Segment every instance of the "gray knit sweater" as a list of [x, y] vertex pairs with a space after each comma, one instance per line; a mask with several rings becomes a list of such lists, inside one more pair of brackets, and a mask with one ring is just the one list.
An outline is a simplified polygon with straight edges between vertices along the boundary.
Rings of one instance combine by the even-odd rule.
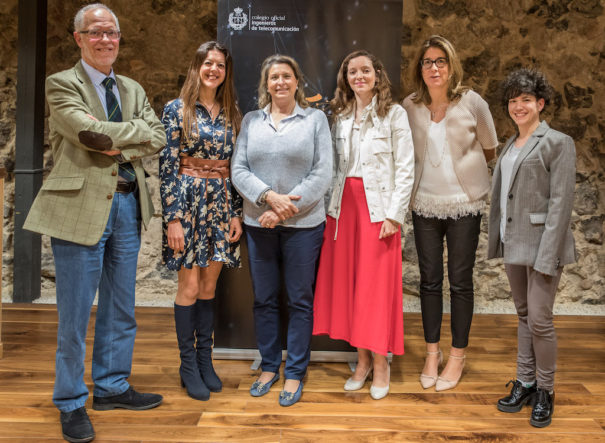
[[332, 172], [332, 156], [331, 137], [328, 122], [324, 112], [311, 108], [302, 109], [297, 103], [292, 114], [281, 121], [276, 131], [269, 113], [269, 107], [247, 113], [242, 122], [242, 126], [237, 138], [235, 152], [232, 161], [232, 182], [244, 199], [243, 211], [245, 224], [259, 227], [258, 219], [270, 206], [266, 204], [259, 205], [258, 201], [263, 193], [269, 188], [280, 194], [300, 195], [302, 199], [294, 202], [300, 212], [279, 225], [301, 228], [314, 227], [325, 221], [324, 196], [330, 185]]

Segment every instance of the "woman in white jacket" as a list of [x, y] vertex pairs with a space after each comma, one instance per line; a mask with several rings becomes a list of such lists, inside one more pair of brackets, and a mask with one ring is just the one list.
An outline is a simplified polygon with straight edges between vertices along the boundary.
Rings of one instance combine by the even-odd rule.
[[335, 118], [332, 133], [335, 159], [332, 188], [329, 194], [328, 214], [317, 279], [314, 307], [314, 334], [328, 334], [331, 338], [344, 340], [358, 348], [358, 361], [355, 372], [343, 388], [348, 391], [361, 389], [368, 375], [374, 372], [370, 394], [376, 400], [388, 395], [390, 371], [386, 356], [390, 352], [403, 355], [402, 266], [400, 227], [405, 218], [413, 183], [414, 153], [410, 128], [405, 110], [400, 105], [392, 103], [389, 79], [381, 62], [368, 51], [356, 51], [346, 56], [339, 70], [335, 97], [331, 103]]

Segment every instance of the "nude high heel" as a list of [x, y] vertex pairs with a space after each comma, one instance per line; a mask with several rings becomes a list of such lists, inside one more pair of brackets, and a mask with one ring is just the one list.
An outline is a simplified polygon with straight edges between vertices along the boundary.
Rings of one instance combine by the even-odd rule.
[[[459, 381], [462, 376], [462, 371], [460, 376], [457, 380], [451, 381], [453, 380], [448, 380], [440, 376], [438, 378], [436, 382], [435, 389], [436, 392], [452, 389], [457, 386]], [[464, 366], [466, 356], [455, 356], [450, 354], [449, 357], [455, 359], [459, 360], [463, 360], [463, 368]]]
[[[425, 390], [435, 385], [438, 379], [438, 376], [432, 376], [421, 373], [420, 377], [420, 381], [421, 385]], [[426, 355], [439, 355], [439, 360], [438, 365], [441, 365], [443, 361], [443, 354], [441, 350], [436, 351], [432, 352], [427, 351]]]

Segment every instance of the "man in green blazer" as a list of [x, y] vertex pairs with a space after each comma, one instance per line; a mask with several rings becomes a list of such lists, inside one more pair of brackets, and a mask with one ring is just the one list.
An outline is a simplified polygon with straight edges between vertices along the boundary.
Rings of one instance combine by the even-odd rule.
[[55, 383], [53, 401], [60, 411], [64, 439], [69, 441], [90, 442], [95, 435], [84, 406], [89, 392], [83, 380], [86, 334], [92, 305], [97, 291], [99, 295], [96, 319], [92, 367], [94, 386], [93, 409], [106, 410], [118, 407], [141, 410], [158, 406], [162, 400], [161, 395], [137, 393], [127, 382], [131, 369], [136, 327], [134, 308], [137, 259], [140, 246], [141, 221], [146, 228], [154, 211], [145, 180], [145, 173], [140, 158], [158, 152], [165, 144], [164, 128], [151, 107], [141, 86], [132, 79], [114, 74], [112, 67], [118, 53], [121, 34], [117, 17], [106, 5], [94, 4], [83, 7], [74, 18], [74, 38], [81, 50], [81, 59], [74, 68], [48, 76], [46, 83], [46, 97], [50, 108], [49, 127], [54, 166], [33, 204], [23, 228], [50, 236], [56, 268], [56, 291], [59, 320]]

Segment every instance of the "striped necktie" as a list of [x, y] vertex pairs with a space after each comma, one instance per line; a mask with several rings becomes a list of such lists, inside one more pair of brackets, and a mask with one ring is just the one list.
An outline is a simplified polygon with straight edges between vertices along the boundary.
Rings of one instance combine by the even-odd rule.
[[[118, 100], [113, 91], [113, 87], [115, 83], [115, 79], [108, 77], [101, 81], [106, 91], [106, 103], [108, 120], [112, 122], [122, 122], [122, 115]], [[119, 165], [119, 176], [129, 183], [136, 180], [134, 169], [130, 163], [123, 163]]]

